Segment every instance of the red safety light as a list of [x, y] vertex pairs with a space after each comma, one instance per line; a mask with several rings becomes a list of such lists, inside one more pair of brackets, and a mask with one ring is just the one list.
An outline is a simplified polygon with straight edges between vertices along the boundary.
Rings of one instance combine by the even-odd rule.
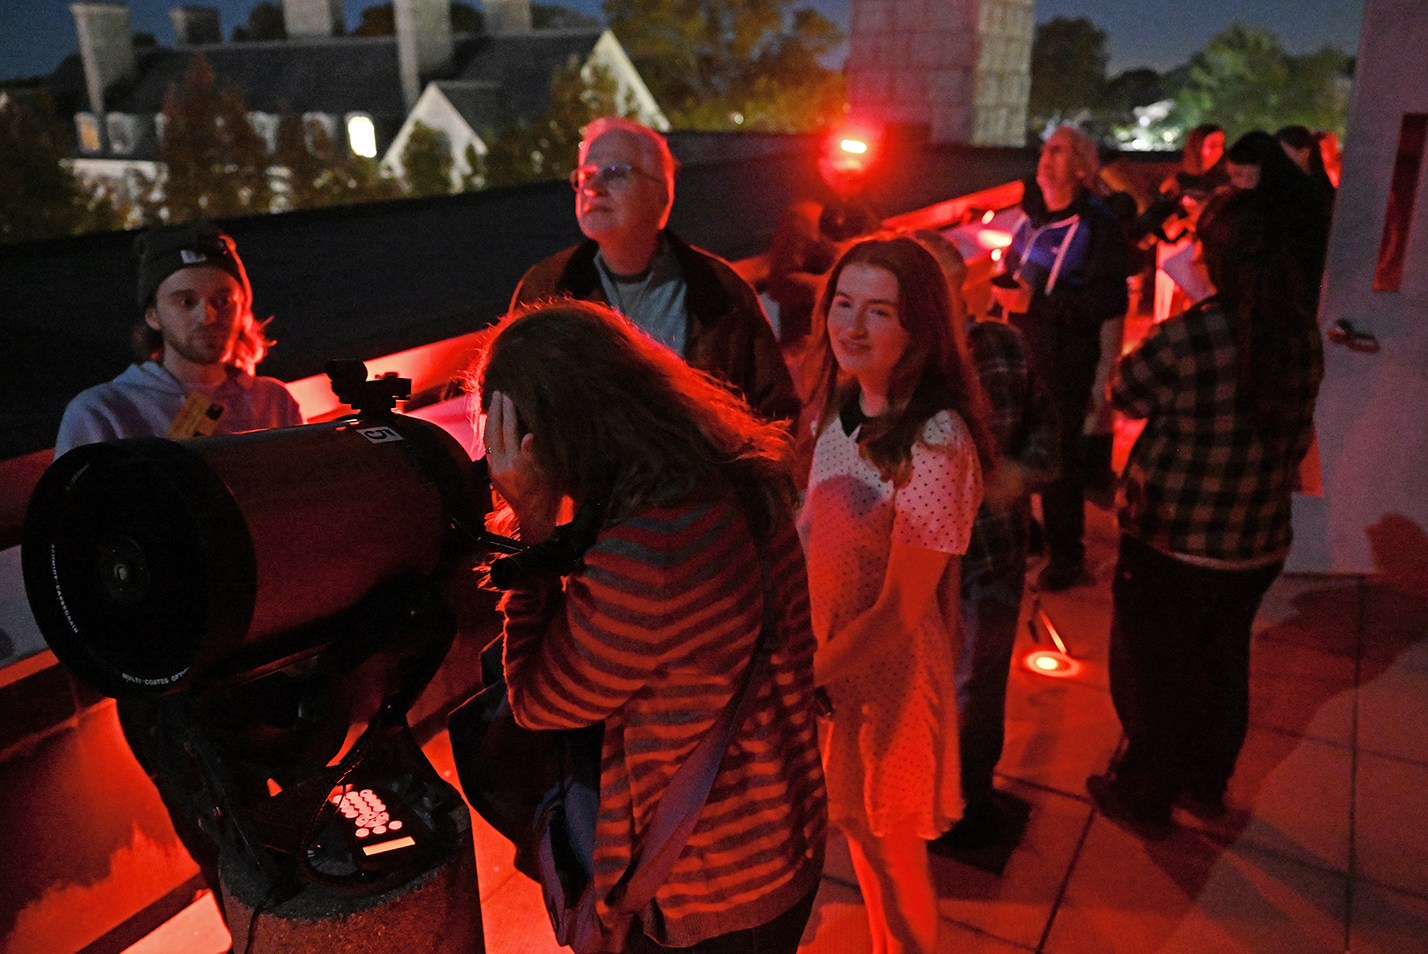
[[845, 128], [837, 131], [826, 141], [820, 161], [820, 170], [826, 182], [840, 191], [847, 189], [867, 171], [875, 160], [877, 152], [876, 139], [863, 129]]
[[1081, 672], [1083, 664], [1069, 656], [1069, 651], [1048, 614], [1037, 599], [1032, 612], [1029, 627], [1033, 638], [1040, 642], [1038, 629], [1044, 630], [1055, 646], [1055, 650], [1037, 650], [1030, 653], [1023, 659], [1023, 663], [1028, 670], [1040, 675], [1058, 678], [1073, 677]]
[[1027, 669], [1039, 675], [1060, 678], [1073, 677], [1081, 672], [1082, 666], [1080, 662], [1060, 652], [1048, 650], [1037, 650], [1024, 657], [1023, 663]]

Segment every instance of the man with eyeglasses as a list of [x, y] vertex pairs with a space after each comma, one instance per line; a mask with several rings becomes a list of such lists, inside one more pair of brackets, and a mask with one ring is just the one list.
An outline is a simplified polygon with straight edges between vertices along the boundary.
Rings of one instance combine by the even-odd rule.
[[655, 338], [681, 354], [688, 363], [729, 383], [758, 411], [770, 419], [793, 420], [801, 409], [792, 381], [756, 292], [723, 259], [683, 242], [666, 228], [674, 197], [675, 161], [662, 134], [631, 120], [613, 117], [594, 120], [584, 131], [577, 170], [571, 175], [579, 224], [586, 241], [534, 265], [522, 279], [513, 296], [512, 307], [552, 297], [566, 297], [607, 303]]

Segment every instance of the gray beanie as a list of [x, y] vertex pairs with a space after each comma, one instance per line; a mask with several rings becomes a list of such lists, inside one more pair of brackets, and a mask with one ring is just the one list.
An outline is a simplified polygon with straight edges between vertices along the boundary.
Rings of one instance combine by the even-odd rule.
[[245, 269], [237, 254], [233, 240], [209, 222], [199, 220], [181, 225], [152, 230], [137, 237], [134, 247], [140, 258], [137, 300], [141, 309], [148, 309], [159, 286], [172, 274], [184, 268], [202, 266], [216, 267], [225, 270], [237, 280], [247, 298], [251, 301], [252, 291]]

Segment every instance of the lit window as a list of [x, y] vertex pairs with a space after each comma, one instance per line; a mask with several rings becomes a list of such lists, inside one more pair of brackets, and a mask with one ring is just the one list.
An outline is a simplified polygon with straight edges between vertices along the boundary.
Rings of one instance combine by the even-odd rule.
[[347, 125], [348, 137], [353, 153], [368, 158], [374, 158], [377, 154], [374, 125], [370, 117], [363, 115], [354, 115], [348, 118]]
[[96, 117], [88, 113], [80, 113], [75, 116], [81, 149], [89, 153], [99, 152], [101, 148], [101, 140], [99, 123]]

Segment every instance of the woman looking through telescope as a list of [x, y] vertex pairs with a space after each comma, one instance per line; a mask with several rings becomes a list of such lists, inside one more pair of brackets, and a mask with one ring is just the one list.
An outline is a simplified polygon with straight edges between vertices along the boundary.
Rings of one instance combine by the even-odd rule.
[[[738, 397], [600, 304], [561, 301], [537, 304], [502, 321], [474, 375], [484, 419], [483, 436], [492, 483], [511, 507], [527, 547], [550, 538], [563, 500], [600, 510], [599, 531], [572, 573], [524, 574], [504, 597], [504, 673], [516, 722], [530, 730], [564, 730], [604, 723], [594, 854], [594, 886], [602, 920], [610, 917], [610, 894], [641, 848], [647, 822], [677, 770], [736, 692], [760, 638], [766, 598], [774, 608], [768, 669], [749, 685], [748, 708], [731, 735], [698, 822], [663, 885], [634, 920], [624, 950], [651, 951], [701, 944], [701, 950], [795, 951], [821, 877], [826, 802], [811, 702], [813, 645], [803, 559], [794, 527], [791, 450], [784, 426], [759, 420]], [[765, 585], [761, 554], [771, 570]]]

